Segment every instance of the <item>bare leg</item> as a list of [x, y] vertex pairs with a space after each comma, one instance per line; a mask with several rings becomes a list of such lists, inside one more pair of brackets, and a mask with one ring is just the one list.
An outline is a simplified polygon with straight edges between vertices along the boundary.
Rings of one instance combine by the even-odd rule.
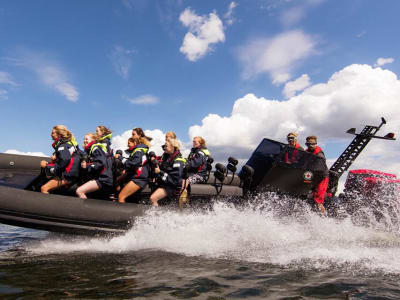
[[163, 188], [157, 188], [150, 197], [150, 200], [153, 206], [157, 207], [158, 205], [158, 201], [166, 197], [167, 195], [167, 193], [165, 189]]
[[45, 184], [41, 187], [41, 192], [45, 194], [49, 194], [49, 192], [57, 189], [70, 183], [67, 182], [69, 181], [56, 179], [51, 179]]
[[91, 180], [78, 187], [78, 190], [77, 188], [76, 193], [78, 197], [83, 199], [87, 199], [87, 198], [86, 194], [92, 192], [99, 190], [100, 188], [98, 184], [95, 180]]
[[121, 191], [118, 196], [118, 202], [123, 203], [125, 203], [126, 199], [127, 198], [131, 195], [135, 193], [139, 190], [140, 190], [140, 186], [136, 185], [133, 181], [129, 181], [124, 187]]
[[182, 186], [185, 188], [183, 189], [187, 189], [190, 183], [189, 179], [186, 179], [182, 180]]

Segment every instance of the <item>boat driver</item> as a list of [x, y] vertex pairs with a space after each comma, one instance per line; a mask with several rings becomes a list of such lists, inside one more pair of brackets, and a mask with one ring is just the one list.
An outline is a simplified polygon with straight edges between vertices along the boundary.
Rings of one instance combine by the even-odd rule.
[[325, 163], [325, 168], [326, 170], [324, 174], [324, 178], [321, 181], [315, 188], [313, 193], [313, 197], [316, 204], [321, 213], [325, 214], [324, 200], [328, 186], [329, 182], [329, 171], [326, 165], [326, 159], [324, 153], [321, 148], [317, 145], [317, 137], [315, 136], [308, 136], [306, 139], [307, 152], [309, 152], [323, 159]]
[[289, 164], [293, 163], [297, 161], [297, 158], [298, 150], [300, 150], [304, 151], [304, 148], [300, 146], [300, 145], [297, 140], [298, 134], [294, 132], [290, 132], [287, 136], [288, 146], [289, 147], [285, 153], [284, 158], [284, 162]]

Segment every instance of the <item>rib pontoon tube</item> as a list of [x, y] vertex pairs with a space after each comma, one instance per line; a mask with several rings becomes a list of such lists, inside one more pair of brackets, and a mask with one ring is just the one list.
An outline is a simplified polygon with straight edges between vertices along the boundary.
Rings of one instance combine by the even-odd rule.
[[83, 234], [91, 234], [122, 233], [131, 227], [133, 222], [136, 217], [144, 215], [146, 210], [150, 208], [148, 205], [135, 204], [122, 204], [108, 201], [104, 201], [92, 199], [81, 199], [73, 197], [58, 195], [45, 195], [41, 193], [23, 190], [2, 186], [0, 189], [0, 222], [5, 224], [49, 231]]
[[[52, 194], [46, 195], [36, 191], [28, 190], [31, 182], [40, 175], [40, 161], [49, 158], [20, 155], [6, 154], [0, 154], [0, 223], [11, 225], [57, 232], [80, 234], [95, 234], [122, 233], [129, 229], [136, 218], [144, 215], [146, 211], [150, 209], [150, 205], [146, 205], [135, 203], [118, 203], [93, 199], [80, 199], [76, 197]], [[212, 185], [214, 178], [212, 173], [207, 184], [196, 184], [192, 186], [191, 191], [192, 197], [210, 199], [218, 196], [217, 189]], [[219, 193], [220, 196], [242, 196], [242, 189], [238, 186], [240, 181], [237, 175], [232, 181], [232, 174], [225, 178], [223, 186]], [[146, 187], [141, 196], [147, 199], [151, 191]], [[142, 202], [151, 203], [143, 198]], [[166, 209], [160, 206], [161, 210]]]
[[40, 161], [49, 158], [20, 155], [0, 154], [0, 223], [49, 231], [82, 234], [96, 234], [121, 233], [130, 228], [135, 218], [143, 215], [151, 206], [139, 204], [122, 204], [109, 201], [104, 201], [92, 199], [80, 199], [76, 197], [57, 195], [48, 195], [23, 189], [40, 173]]

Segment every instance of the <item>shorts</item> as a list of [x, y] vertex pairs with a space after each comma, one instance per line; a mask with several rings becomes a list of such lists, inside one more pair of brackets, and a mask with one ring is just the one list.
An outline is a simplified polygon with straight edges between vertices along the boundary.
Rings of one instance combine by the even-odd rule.
[[148, 183], [148, 180], [144, 179], [131, 179], [131, 181], [137, 185], [142, 189], [144, 189]]
[[201, 176], [198, 174], [191, 174], [193, 175], [189, 175], [188, 179], [186, 180], [188, 180], [190, 184], [203, 183], [205, 182], [205, 179]]
[[161, 188], [163, 188], [166, 192], [167, 193], [167, 197], [171, 198], [175, 198], [178, 197], [180, 193], [180, 189], [167, 185], [162, 185], [158, 187]]
[[64, 180], [68, 182], [68, 185], [72, 186], [74, 184], [78, 181], [78, 178], [76, 177], [68, 177], [64, 176], [63, 178], [58, 177], [54, 177], [50, 179], [63, 180]]
[[112, 192], [113, 188], [113, 187], [106, 184], [102, 183], [97, 179], [95, 180], [100, 190], [104, 191], [104, 192], [108, 193]]

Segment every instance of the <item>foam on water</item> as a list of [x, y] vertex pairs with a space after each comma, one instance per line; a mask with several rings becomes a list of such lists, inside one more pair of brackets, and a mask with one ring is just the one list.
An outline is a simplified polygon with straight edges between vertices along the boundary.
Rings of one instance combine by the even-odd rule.
[[109, 239], [93, 238], [67, 239], [49, 238], [27, 246], [27, 250], [36, 254], [83, 252], [100, 252], [117, 253], [151, 249], [166, 251], [191, 256], [204, 256], [210, 258], [222, 258], [276, 264], [284, 266], [294, 266], [324, 269], [335, 267], [357, 270], [364, 270], [400, 273], [400, 237], [397, 230], [383, 230], [370, 226], [357, 225], [348, 217], [340, 220], [324, 217], [303, 207], [294, 214], [284, 217], [276, 215], [276, 209], [266, 209], [265, 202], [261, 205], [249, 205], [240, 209], [224, 203], [216, 203], [211, 211], [188, 212], [151, 210], [144, 216], [136, 220], [135, 226], [124, 235]]

